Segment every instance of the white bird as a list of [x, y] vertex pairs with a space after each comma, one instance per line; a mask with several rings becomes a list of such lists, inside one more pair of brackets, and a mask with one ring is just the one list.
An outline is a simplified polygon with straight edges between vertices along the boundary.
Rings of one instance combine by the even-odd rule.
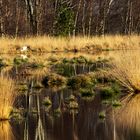
[[20, 49], [21, 52], [25, 52], [29, 50], [31, 48], [29, 46], [25, 45]]
[[20, 57], [25, 60], [26, 59], [28, 58], [27, 55], [21, 54]]

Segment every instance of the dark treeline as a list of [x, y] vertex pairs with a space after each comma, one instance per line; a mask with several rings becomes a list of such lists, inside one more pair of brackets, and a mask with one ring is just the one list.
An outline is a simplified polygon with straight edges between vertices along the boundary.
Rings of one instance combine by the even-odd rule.
[[139, 10], [140, 6], [140, 0], [0, 0], [0, 36], [7, 35], [17, 36], [32, 35], [65, 35], [94, 35], [115, 34], [125, 34], [140, 33], [140, 14]]

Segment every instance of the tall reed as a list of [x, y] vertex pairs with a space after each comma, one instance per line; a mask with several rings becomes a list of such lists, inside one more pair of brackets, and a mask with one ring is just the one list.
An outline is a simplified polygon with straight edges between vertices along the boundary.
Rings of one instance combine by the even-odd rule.
[[139, 58], [140, 53], [135, 51], [130, 51], [128, 52], [124, 52], [120, 55], [119, 56], [119, 57], [114, 60], [112, 64], [112, 68], [113, 68], [111, 72], [111, 75], [117, 79], [122, 85], [123, 86], [130, 92], [133, 93], [140, 93], [140, 56]]

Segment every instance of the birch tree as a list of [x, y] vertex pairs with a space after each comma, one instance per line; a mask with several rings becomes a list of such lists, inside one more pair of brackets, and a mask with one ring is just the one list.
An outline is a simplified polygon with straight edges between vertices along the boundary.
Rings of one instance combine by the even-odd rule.
[[85, 22], [86, 10], [85, 12], [86, 8], [86, 0], [83, 0], [83, 9], [82, 22], [82, 31], [84, 36], [86, 33], [86, 28], [85, 30], [86, 27], [85, 26], [86, 22], [85, 24], [86, 20]]
[[92, 20], [93, 13], [93, 9], [94, 3], [93, 5], [94, 1], [95, 0], [91, 0], [89, 13], [89, 17], [88, 28], [88, 36], [92, 35], [91, 34], [91, 30]]
[[74, 26], [73, 31], [73, 36], [77, 35], [76, 34], [76, 28], [78, 19], [79, 13], [81, 6], [82, 0], [79, 0], [78, 6], [75, 16]]
[[32, 0], [25, 0], [27, 11], [29, 20], [31, 33], [35, 35], [36, 33], [37, 35], [37, 24], [36, 13], [36, 9], [37, 3], [36, 5], [37, 0], [34, 1], [34, 4]]
[[4, 1], [0, 0], [0, 36], [3, 36], [4, 34], [4, 26], [3, 23], [4, 25], [3, 14], [3, 2]]

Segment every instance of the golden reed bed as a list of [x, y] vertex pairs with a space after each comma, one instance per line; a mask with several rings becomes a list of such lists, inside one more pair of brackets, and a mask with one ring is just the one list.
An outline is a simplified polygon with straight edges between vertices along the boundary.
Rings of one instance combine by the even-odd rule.
[[90, 51], [101, 50], [128, 49], [136, 49], [140, 48], [140, 36], [136, 35], [127, 36], [115, 35], [105, 35], [107, 36], [102, 36], [84, 37], [80, 36], [74, 37], [58, 37], [44, 36], [28, 37], [16, 38], [4, 37], [0, 38], [0, 53], [17, 53], [16, 47], [17, 48], [26, 45], [30, 46], [33, 51], [36, 52], [38, 51], [43, 52], [62, 51], [72, 51], [74, 50], [86, 52], [87, 51], [92, 52]]

